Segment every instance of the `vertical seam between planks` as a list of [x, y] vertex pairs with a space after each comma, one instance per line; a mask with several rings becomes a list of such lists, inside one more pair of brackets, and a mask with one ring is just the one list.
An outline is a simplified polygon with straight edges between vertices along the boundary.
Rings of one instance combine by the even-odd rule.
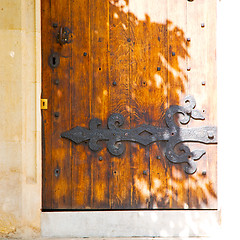
[[[52, 70], [51, 73], [51, 79], [50, 83], [51, 95], [51, 111], [50, 115], [51, 127], [51, 146], [50, 150], [51, 148], [50, 154], [51, 152], [50, 156], [51, 164], [51, 210], [53, 207], [53, 179], [54, 179], [53, 176], [53, 170], [52, 153], [52, 141], [53, 133], [52, 135], [53, 127], [53, 120], [52, 116], [53, 108], [52, 109], [53, 104], [53, 100], [52, 95], [53, 97], [52, 90], [53, 90], [52, 87]], [[50, 10], [49, 8], [50, 16], [50, 24], [52, 21], [52, 15], [51, 8], [52, 8], [51, 4], [51, 0], [49, 0]], [[51, 46], [52, 48], [52, 44], [51, 42]]]
[[[90, 89], [89, 93], [90, 97], [89, 102], [90, 100], [90, 105], [89, 103], [90, 109], [90, 119], [92, 119], [92, 99], [93, 87], [92, 89], [93, 83], [93, 69], [92, 46], [92, 37], [91, 20], [92, 22], [91, 13], [91, 0], [89, 0], [89, 50], [90, 54], [89, 63], [89, 72], [90, 86], [89, 84]], [[91, 161], [90, 166], [91, 174], [90, 178], [91, 182], [91, 201], [90, 203], [92, 207], [93, 205], [93, 169], [92, 160], [92, 156], [90, 157]], [[93, 10], [94, 12], [94, 9]]]
[[[110, 49], [110, 12], [109, 1], [107, 1], [108, 6], [107, 8], [107, 12], [108, 16], [107, 17], [108, 21], [107, 28], [107, 69], [108, 87], [108, 108], [109, 106], [108, 113], [110, 109], [111, 111], [111, 101], [110, 94], [111, 96], [110, 89], [111, 91], [110, 78], [110, 59], [109, 55]], [[111, 156], [109, 156], [108, 167], [108, 207], [111, 208], [110, 189], [110, 180], [111, 162]]]
[[[129, 52], [129, 72], [128, 89], [128, 104], [130, 107], [130, 108], [132, 107], [131, 103], [132, 103], [130, 95], [131, 95], [131, 63], [130, 65], [131, 59], [131, 46], [129, 42], [129, 48], [128, 46]], [[134, 188], [134, 182], [132, 166], [132, 150], [131, 145], [130, 143], [129, 150], [129, 158], [130, 162], [131, 176], [132, 181], [131, 188], [131, 193], [130, 198], [131, 196], [130, 202], [131, 208], [133, 204]], [[128, 24], [128, 35], [129, 39], [131, 35], [130, 32], [131, 32], [130, 27], [130, 16], [129, 18], [130, 9], [129, 4], [131, 3], [128, 3], [128, 10], [127, 14], [128, 14], [127, 18]], [[132, 115], [132, 111], [130, 111], [129, 120], [129, 127], [131, 130], [131, 123]]]
[[[187, 177], [187, 182], [188, 186], [187, 193], [188, 206], [190, 206], [190, 179], [188, 175]], [[186, 7], [186, 31], [187, 37], [190, 37], [188, 31], [188, 6], [189, 6], [187, 2]], [[187, 71], [187, 86], [186, 95], [190, 94], [189, 93], [189, 75]], [[190, 56], [187, 56], [186, 57], [186, 67], [190, 66], [189, 65]], [[185, 40], [186, 44], [186, 53], [189, 55], [188, 52], [188, 47], [189, 49], [186, 38]], [[187, 124], [187, 128], [189, 127]], [[186, 71], [186, 69], [183, 70]]]
[[[72, 123], [71, 119], [72, 113], [72, 91], [73, 77], [73, 70], [72, 65], [73, 67], [72, 61], [73, 53], [72, 55], [73, 49], [73, 44], [71, 44], [70, 49], [70, 56], [71, 56], [69, 64], [70, 83], [70, 102], [69, 120], [70, 130], [72, 127]], [[73, 162], [72, 149], [73, 145], [71, 141], [70, 142], [70, 147], [69, 145], [70, 152], [69, 150], [70, 158], [69, 156], [71, 163], [70, 162], [71, 170], [71, 187], [70, 185], [71, 193], [71, 208], [73, 208], [73, 175], [72, 177], [73, 173], [72, 169], [73, 167]], [[71, 27], [73, 26], [72, 21], [72, 7], [71, 0], [69, 1], [70, 17], [71, 28], [71, 32], [73, 28]]]

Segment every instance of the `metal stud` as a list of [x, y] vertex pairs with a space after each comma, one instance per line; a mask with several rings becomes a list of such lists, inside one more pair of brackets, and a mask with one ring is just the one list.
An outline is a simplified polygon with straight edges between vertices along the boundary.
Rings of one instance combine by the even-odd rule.
[[58, 168], [54, 170], [54, 173], [57, 178], [60, 174], [60, 168], [59, 170]]
[[191, 38], [189, 36], [187, 39], [187, 42], [190, 42], [191, 40]]
[[187, 71], [190, 71], [191, 69], [191, 67], [189, 67], [188, 66]]
[[207, 174], [206, 170], [203, 170], [202, 173], [203, 177], [204, 176]]
[[206, 132], [208, 133], [208, 137], [209, 139], [213, 139], [214, 137], [214, 133], [215, 132], [211, 131]]
[[52, 24], [53, 28], [57, 28], [58, 26], [58, 24], [56, 23], [54, 23]]
[[116, 81], [113, 81], [112, 85], [113, 83], [113, 86], [116, 86], [117, 85]]
[[54, 82], [55, 85], [59, 85], [59, 79], [56, 79]]
[[172, 52], [172, 56], [175, 56], [175, 52]]
[[202, 81], [202, 85], [205, 86], [206, 84], [206, 82], [204, 81]]
[[145, 169], [143, 172], [143, 175], [147, 175], [147, 171]]
[[161, 158], [158, 154], [157, 159], [160, 160], [161, 160]]
[[54, 115], [57, 119], [58, 118], [60, 114], [58, 113], [60, 112], [55, 112]]
[[131, 39], [129, 38], [126, 40], [129, 42], [131, 42]]
[[205, 23], [201, 23], [201, 27], [204, 28], [205, 27]]
[[85, 56], [87, 56], [87, 53], [85, 52], [82, 54]]
[[157, 71], [160, 71], [162, 69], [159, 67], [157, 67]]
[[101, 155], [99, 158], [99, 161], [102, 161], [103, 159], [103, 157]]

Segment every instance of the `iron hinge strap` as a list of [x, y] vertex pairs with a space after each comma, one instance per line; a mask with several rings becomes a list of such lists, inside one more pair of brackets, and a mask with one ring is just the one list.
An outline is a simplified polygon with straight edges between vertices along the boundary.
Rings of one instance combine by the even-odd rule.
[[[78, 126], [68, 131], [62, 133], [60, 137], [68, 139], [77, 144], [84, 142], [89, 141], [89, 148], [94, 151], [98, 151], [102, 149], [102, 147], [99, 143], [99, 141], [107, 141], [107, 148], [110, 154], [115, 156], [119, 156], [123, 154], [125, 150], [125, 146], [123, 142], [127, 142], [128, 141], [138, 143], [145, 146], [155, 142], [164, 141], [166, 142], [166, 150], [165, 155], [170, 162], [177, 164], [182, 163], [186, 163], [185, 170], [186, 173], [191, 174], [195, 173], [197, 169], [195, 161], [201, 158], [206, 152], [205, 150], [197, 149], [191, 152], [189, 147], [184, 144], [186, 142], [197, 142], [207, 144], [217, 144], [217, 128], [212, 126], [207, 126], [195, 128], [181, 128], [175, 124], [174, 114], [180, 114], [183, 116], [179, 120], [181, 124], [188, 124], [191, 118], [198, 120], [205, 120], [204, 116], [199, 111], [195, 109], [196, 104], [195, 99], [191, 96], [187, 96], [185, 99], [185, 107], [175, 105], [171, 106], [166, 112], [165, 118], [167, 127], [162, 128], [145, 124], [132, 129], [121, 129], [120, 126], [122, 126], [124, 122], [124, 118], [121, 114], [117, 113], [112, 114], [108, 119], [107, 128], [103, 129], [98, 127], [101, 125], [101, 120], [95, 118], [90, 120], [89, 129]], [[176, 153], [176, 148], [178, 148], [181, 153]]]

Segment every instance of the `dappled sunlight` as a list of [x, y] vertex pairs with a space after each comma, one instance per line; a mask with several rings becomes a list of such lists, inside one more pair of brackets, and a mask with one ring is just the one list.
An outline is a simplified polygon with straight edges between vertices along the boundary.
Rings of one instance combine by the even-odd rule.
[[[117, 0], [110, 0], [110, 11], [112, 15], [110, 26], [110, 36], [114, 43], [114, 49], [110, 52], [110, 56], [117, 56], [117, 58], [113, 57], [113, 63], [119, 65], [119, 69], [114, 69], [114, 75], [117, 79], [115, 80], [121, 82], [121, 76], [129, 77], [130, 104], [133, 111], [126, 110], [131, 114], [132, 121], [137, 123], [146, 122], [142, 116], [148, 116], [149, 109], [167, 109], [170, 104], [179, 104], [181, 93], [185, 93], [187, 84], [186, 65], [186, 58], [190, 57], [187, 51], [187, 46], [186, 37], [182, 29], [166, 18], [165, 11], [152, 7], [160, 1], [150, 1], [143, 0], [139, 1]], [[155, 121], [163, 122], [163, 113], [159, 113]], [[129, 55], [130, 67], [127, 67], [126, 55]], [[168, 96], [172, 97], [167, 101]]]
[[[187, 178], [185, 174], [182, 170], [178, 169], [177, 171], [178, 175], [173, 174], [168, 180], [167, 189], [165, 184], [163, 184], [161, 178], [153, 178], [151, 182], [151, 188], [149, 185], [143, 178], [134, 177], [135, 186], [137, 190], [139, 195], [143, 198], [151, 198], [153, 202], [152, 203], [152, 208], [159, 208], [163, 207], [171, 201], [172, 203], [176, 202], [178, 207], [183, 209], [194, 208], [208, 208], [209, 204], [209, 199], [217, 199], [216, 191], [213, 186], [210, 180], [206, 177], [202, 176], [202, 174], [198, 173]], [[181, 196], [178, 191], [180, 188], [184, 188], [182, 191], [187, 193], [189, 197]], [[168, 208], [173, 208], [170, 204]], [[151, 178], [151, 172], [150, 175]]]
[[138, 189], [141, 189], [141, 196], [144, 198], [148, 197], [150, 192], [149, 187], [148, 189], [148, 185], [146, 181], [147, 180], [136, 178], [138, 177], [134, 176], [135, 187]]

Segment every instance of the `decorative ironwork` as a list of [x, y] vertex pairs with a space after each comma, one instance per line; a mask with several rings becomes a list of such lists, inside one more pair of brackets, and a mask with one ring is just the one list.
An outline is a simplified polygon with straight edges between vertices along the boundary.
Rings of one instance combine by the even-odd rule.
[[[115, 156], [119, 156], [124, 153], [125, 149], [124, 142], [128, 141], [138, 143], [145, 146], [158, 141], [166, 141], [166, 150], [165, 155], [170, 162], [177, 164], [182, 163], [186, 163], [185, 172], [192, 175], [197, 169], [195, 161], [200, 159], [207, 151], [199, 149], [190, 152], [190, 148], [182, 143], [187, 142], [197, 142], [207, 144], [217, 144], [217, 127], [209, 126], [194, 128], [181, 128], [175, 123], [174, 116], [176, 114], [180, 114], [182, 115], [179, 120], [181, 124], [187, 125], [191, 118], [198, 120], [205, 120], [204, 116], [199, 111], [195, 109], [196, 104], [195, 99], [191, 96], [187, 96], [185, 99], [185, 106], [172, 105], [167, 111], [165, 117], [167, 127], [162, 128], [150, 125], [143, 124], [133, 129], [120, 129], [124, 122], [124, 118], [121, 114], [117, 113], [112, 114], [108, 119], [106, 130], [98, 127], [101, 125], [101, 120], [95, 118], [90, 120], [89, 129], [78, 126], [68, 131], [62, 133], [61, 137], [66, 138], [77, 144], [87, 141], [89, 141], [89, 148], [94, 151], [98, 151], [102, 149], [102, 146], [98, 143], [101, 141], [107, 141], [107, 148], [110, 154]], [[176, 148], [180, 149], [180, 154], [176, 152]]]

